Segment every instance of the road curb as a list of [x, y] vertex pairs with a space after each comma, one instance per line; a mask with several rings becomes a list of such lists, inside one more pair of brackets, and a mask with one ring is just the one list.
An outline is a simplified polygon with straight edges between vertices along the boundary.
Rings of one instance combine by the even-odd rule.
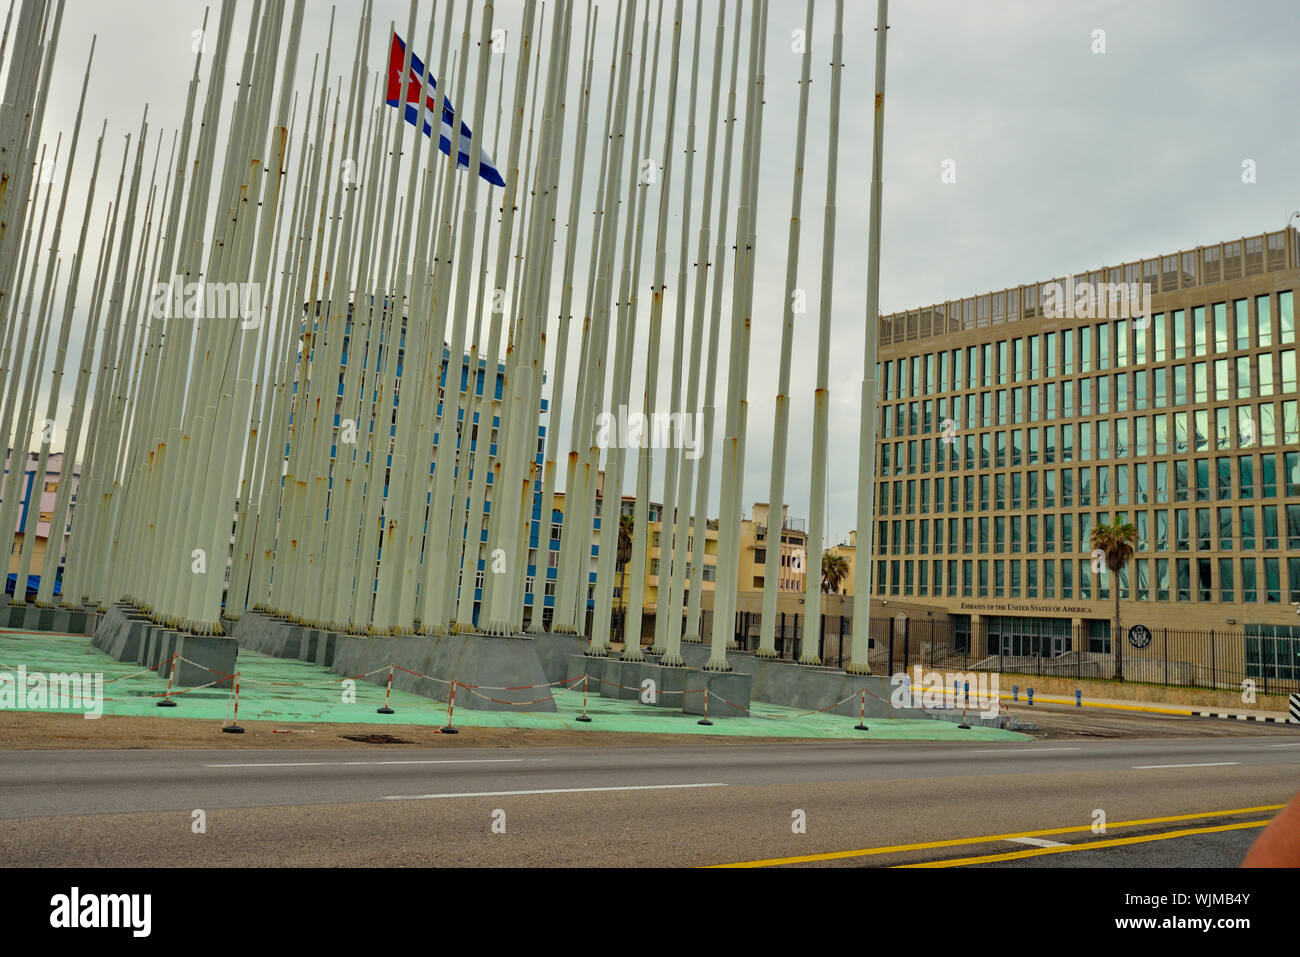
[[1286, 717], [1280, 717], [1260, 715], [1237, 714], [1221, 712], [1199, 711], [1191, 711], [1190, 715], [1194, 717], [1225, 719], [1233, 719], [1243, 721], [1250, 721], [1262, 723], [1285, 724], [1297, 723]]

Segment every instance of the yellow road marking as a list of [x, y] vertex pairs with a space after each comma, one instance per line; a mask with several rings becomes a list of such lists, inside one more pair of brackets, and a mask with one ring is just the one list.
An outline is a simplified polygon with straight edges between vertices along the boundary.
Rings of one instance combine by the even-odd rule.
[[1039, 848], [975, 857], [895, 865], [896, 868], [944, 868], [1005, 861], [1052, 854], [1091, 850], [1165, 840], [1194, 835], [1263, 827], [1269, 824], [1271, 820], [1261, 820], [1174, 831], [1151, 835], [1144, 835], [1043, 848]]
[[[1193, 708], [1165, 708], [1146, 705], [1107, 703], [1082, 700], [1082, 707], [1184, 716], [1193, 716]], [[1033, 700], [1035, 704], [1052, 704], [1065, 705], [1075, 707], [1078, 703], [1075, 699], [1035, 696]], [[1011, 699], [1014, 703], [1032, 707], [1025, 697], [1014, 699], [1012, 693], [999, 691], [996, 696], [1001, 700]], [[912, 685], [910, 689], [914, 695], [929, 691], [946, 693], [947, 689], [926, 688]], [[1248, 715], [1283, 716], [1281, 712], [1268, 712], [1244, 711]], [[1221, 706], [1209, 705], [1198, 705], [1196, 709], [1209, 709]], [[955, 704], [953, 708], [960, 708], [961, 704]], [[968, 705], [968, 710], [976, 710]]]
[[[710, 867], [721, 868], [763, 867], [835, 860], [930, 849], [989, 843], [1026, 837], [1044, 837], [1053, 835], [1091, 832], [1092, 824], [956, 839], [916, 843], [828, 853], [716, 865]], [[1283, 804], [1238, 809], [1204, 812], [1110, 823], [1108, 827], [1114, 828], [1166, 823], [1280, 810]]]
[[[1179, 716], [1191, 716], [1191, 709], [1175, 709], [1141, 705], [1115, 704], [1084, 701], [1081, 705], [1086, 708], [1097, 708], [1109, 710], [1135, 711], [1149, 713], [1167, 714]], [[1033, 700], [1035, 704], [1055, 704], [1075, 706], [1077, 702], [1073, 699], [1066, 699], [1035, 696]], [[1031, 707], [1026, 698], [1013, 699], [1011, 692], [998, 692], [997, 697], [1001, 700], [1011, 699], [1015, 703]], [[914, 695], [928, 691], [939, 693], [940, 689], [928, 689], [913, 685], [910, 690]], [[959, 708], [960, 704], [953, 707]]]

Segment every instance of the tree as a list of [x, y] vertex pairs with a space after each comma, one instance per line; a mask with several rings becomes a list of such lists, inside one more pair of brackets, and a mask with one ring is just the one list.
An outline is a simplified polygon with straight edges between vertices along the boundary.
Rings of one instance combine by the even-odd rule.
[[1090, 543], [1094, 553], [1101, 552], [1107, 569], [1116, 577], [1110, 586], [1114, 597], [1114, 614], [1111, 626], [1111, 641], [1114, 658], [1114, 680], [1123, 682], [1123, 657], [1120, 624], [1119, 583], [1117, 577], [1133, 557], [1137, 534], [1136, 528], [1130, 523], [1122, 521], [1117, 515], [1111, 524], [1098, 524], [1091, 532]]
[[823, 593], [835, 594], [844, 580], [848, 577], [849, 567], [846, 559], [842, 556], [824, 552], [822, 556], [821, 589]]
[[616, 562], [620, 572], [620, 607], [619, 630], [620, 638], [626, 645], [626, 636], [624, 631], [626, 612], [626, 566], [631, 561], [634, 524], [633, 517], [626, 515], [620, 515]]

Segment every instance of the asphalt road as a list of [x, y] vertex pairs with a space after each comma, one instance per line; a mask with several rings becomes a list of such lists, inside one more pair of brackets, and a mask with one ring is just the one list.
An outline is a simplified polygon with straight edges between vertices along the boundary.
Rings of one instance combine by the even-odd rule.
[[0, 862], [8, 865], [385, 866], [416, 865], [713, 865], [760, 861], [816, 865], [874, 866], [955, 861], [1010, 866], [1236, 865], [1263, 824], [1300, 789], [1300, 735], [1261, 734], [1210, 739], [1083, 740], [1001, 745], [823, 743], [689, 747], [411, 751], [29, 751], [0, 753]]

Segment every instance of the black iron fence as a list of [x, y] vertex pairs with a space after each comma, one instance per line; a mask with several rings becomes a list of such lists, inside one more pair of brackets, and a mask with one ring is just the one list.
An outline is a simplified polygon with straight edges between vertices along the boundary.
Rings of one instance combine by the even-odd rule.
[[[1118, 662], [1107, 627], [1065, 625], [1046, 634], [988, 633], [961, 627], [954, 621], [877, 619], [871, 622], [870, 662], [873, 672], [890, 674], [919, 665], [938, 671], [985, 671], [1078, 679], [1113, 680], [1119, 667], [1125, 681], [1181, 687], [1240, 691], [1249, 680], [1258, 694], [1282, 694], [1300, 691], [1300, 639], [1248, 634], [1242, 630], [1201, 630], [1157, 627], [1134, 636], [1140, 647], [1135, 647], [1123, 631]], [[851, 621], [843, 623], [845, 634], [841, 651], [835, 619], [829, 619], [822, 635], [823, 662], [840, 666], [847, 662]]]
[[[869, 662], [874, 674], [893, 674], [917, 665], [936, 671], [983, 671], [1085, 680], [1113, 680], [1117, 663], [1108, 622], [1091, 622], [1077, 627], [1066, 621], [1044, 622], [1039, 633], [991, 630], [986, 622], [973, 627], [961, 620], [879, 618], [870, 621]], [[1300, 693], [1300, 638], [1250, 633], [1241, 629], [1207, 630], [1155, 627], [1133, 635], [1137, 648], [1124, 630], [1118, 665], [1126, 682], [1239, 691], [1250, 681], [1258, 694]], [[839, 614], [820, 615], [815, 635], [807, 634], [804, 615], [778, 612], [775, 618], [775, 647], [780, 660], [799, 660], [806, 641], [816, 641], [819, 659], [827, 666], [842, 668], [849, 663], [852, 637], [851, 604], [844, 603]], [[741, 650], [753, 651], [760, 642], [761, 615], [757, 609], [737, 611], [731, 638]], [[714, 625], [712, 610], [703, 610], [700, 633], [709, 641]]]

